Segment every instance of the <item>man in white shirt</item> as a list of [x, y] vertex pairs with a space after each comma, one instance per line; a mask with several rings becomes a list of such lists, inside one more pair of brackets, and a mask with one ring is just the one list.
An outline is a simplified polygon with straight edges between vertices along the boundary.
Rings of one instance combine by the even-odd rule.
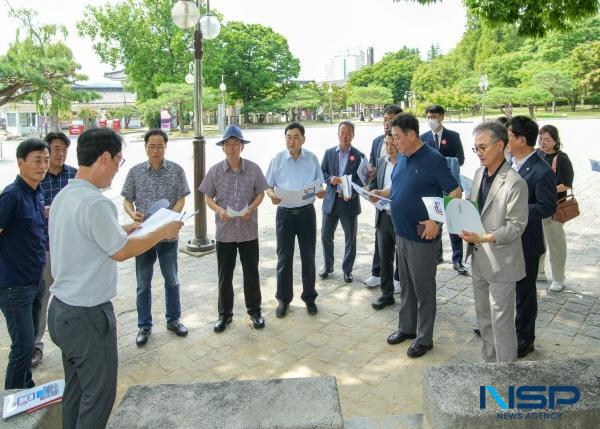
[[54, 199], [49, 218], [50, 251], [52, 255], [52, 274], [54, 281], [50, 291], [54, 296], [49, 308], [48, 325], [51, 339], [61, 349], [66, 383], [62, 403], [63, 428], [104, 428], [110, 415], [116, 394], [118, 358], [115, 314], [110, 300], [116, 296], [117, 274], [117, 261], [122, 261], [145, 252], [162, 240], [176, 238], [183, 223], [173, 221], [143, 236], [132, 238], [126, 236], [139, 227], [137, 223], [119, 226], [116, 206], [101, 193], [101, 189], [108, 188], [123, 162], [121, 137], [109, 128], [93, 128], [86, 131], [78, 138], [77, 151], [79, 172]]

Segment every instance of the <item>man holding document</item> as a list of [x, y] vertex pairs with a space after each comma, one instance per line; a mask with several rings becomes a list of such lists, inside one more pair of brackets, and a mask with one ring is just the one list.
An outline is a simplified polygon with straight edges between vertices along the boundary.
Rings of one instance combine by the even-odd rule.
[[527, 183], [505, 162], [504, 151], [508, 143], [508, 136], [506, 128], [493, 122], [479, 124], [474, 130], [475, 140], [474, 151], [480, 159], [482, 166], [475, 174], [470, 200], [477, 202], [484, 229], [484, 234], [464, 230], [459, 236], [470, 244], [467, 254], [472, 253], [472, 275], [476, 314], [482, 341], [482, 355], [486, 362], [513, 362], [517, 360], [517, 337], [515, 328], [516, 282], [525, 277], [525, 265], [521, 237], [528, 222], [528, 194]]
[[349, 121], [342, 121], [338, 126], [338, 145], [326, 150], [321, 165], [324, 178], [327, 187], [322, 209], [323, 213], [321, 235], [324, 258], [324, 266], [319, 276], [325, 280], [333, 271], [334, 257], [334, 236], [338, 223], [341, 222], [345, 238], [345, 248], [342, 266], [344, 281], [348, 283], [353, 281], [352, 271], [356, 254], [357, 216], [362, 212], [358, 195], [350, 183], [354, 182], [359, 183], [358, 169], [365, 154], [351, 146], [354, 135], [354, 124]]
[[436, 290], [437, 248], [440, 237], [440, 228], [437, 222], [429, 219], [422, 197], [441, 197], [444, 191], [451, 197], [460, 198], [462, 194], [459, 185], [452, 175], [444, 157], [437, 151], [422, 142], [419, 138], [419, 122], [413, 114], [401, 113], [393, 119], [391, 128], [395, 146], [401, 152], [391, 176], [392, 188], [372, 192], [388, 198], [391, 194], [391, 215], [396, 235], [396, 246], [398, 257], [398, 269], [400, 276], [400, 304], [398, 330], [389, 336], [387, 340], [388, 344], [398, 344], [408, 339], [416, 339], [407, 350], [407, 355], [413, 359], [422, 356], [433, 347], [433, 332], [436, 310]]
[[112, 201], [102, 194], [101, 189], [108, 188], [123, 162], [121, 137], [110, 128], [90, 128], [80, 135], [77, 142], [78, 173], [54, 199], [49, 224], [50, 252], [52, 256], [52, 275], [55, 281], [49, 291], [54, 295], [49, 308], [48, 321], [50, 337], [61, 350], [66, 385], [62, 402], [62, 419], [64, 428], [104, 428], [112, 410], [116, 394], [118, 359], [115, 313], [110, 300], [116, 296], [117, 280], [117, 263], [143, 253], [163, 240], [176, 239], [182, 225], [180, 221], [171, 221], [153, 231], [138, 237], [127, 237], [131, 232], [139, 228], [139, 223], [119, 226], [117, 210]]
[[295, 122], [286, 126], [285, 133], [287, 150], [278, 153], [268, 167], [266, 178], [269, 187], [266, 192], [274, 205], [278, 205], [276, 216], [277, 253], [278, 257], [277, 272], [277, 294], [278, 305], [275, 315], [280, 318], [284, 317], [293, 298], [293, 265], [295, 240], [297, 236], [302, 266], [302, 278], [303, 290], [301, 298], [305, 303], [308, 313], [312, 315], [317, 314], [315, 282], [316, 213], [314, 207], [315, 196], [322, 199], [326, 192], [320, 187], [324, 180], [318, 159], [312, 152], [302, 148], [305, 140], [305, 128], [300, 124]]
[[[149, 217], [162, 207], [181, 213], [185, 203], [185, 198], [190, 192], [183, 167], [165, 159], [168, 137], [166, 133], [159, 129], [151, 129], [144, 135], [145, 147], [148, 160], [133, 166], [127, 176], [121, 194], [124, 198], [124, 209], [134, 222], [141, 222]], [[188, 330], [181, 322], [180, 290], [177, 272], [178, 239], [162, 241], [136, 258], [137, 297], [136, 301], [139, 331], [136, 338], [136, 345], [141, 346], [145, 345], [153, 327], [151, 307], [152, 303], [151, 286], [154, 265], [157, 259], [164, 279], [167, 329], [182, 337], [187, 335]]]
[[265, 322], [261, 314], [261, 294], [258, 268], [259, 254], [257, 209], [264, 197], [264, 191], [269, 187], [259, 166], [251, 161], [240, 158], [244, 145], [251, 142], [244, 139], [240, 128], [236, 125], [229, 125], [226, 129], [222, 140], [215, 143], [223, 148], [226, 158], [210, 168], [200, 186], [199, 191], [204, 193], [207, 205], [215, 212], [216, 232], [216, 247], [219, 283], [218, 288], [218, 305], [219, 317], [213, 326], [214, 332], [223, 332], [232, 321], [234, 298], [232, 279], [238, 251], [243, 271], [243, 280], [246, 308], [255, 329], [264, 328]]

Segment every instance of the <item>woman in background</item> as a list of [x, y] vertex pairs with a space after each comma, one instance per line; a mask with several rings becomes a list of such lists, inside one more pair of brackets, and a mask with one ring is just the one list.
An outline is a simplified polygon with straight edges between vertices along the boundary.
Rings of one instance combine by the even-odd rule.
[[[557, 177], [557, 197], [559, 201], [567, 195], [567, 190], [572, 189], [574, 174], [572, 164], [566, 153], [561, 151], [562, 146], [557, 128], [551, 125], [545, 125], [540, 128], [538, 141], [540, 148], [538, 153], [551, 167]], [[567, 254], [566, 239], [563, 224], [550, 217], [543, 220], [543, 231], [549, 254], [552, 276], [552, 282], [548, 290], [555, 292], [563, 291], [565, 278], [566, 252]], [[538, 278], [544, 279], [545, 275], [545, 254], [543, 254], [540, 261]]]

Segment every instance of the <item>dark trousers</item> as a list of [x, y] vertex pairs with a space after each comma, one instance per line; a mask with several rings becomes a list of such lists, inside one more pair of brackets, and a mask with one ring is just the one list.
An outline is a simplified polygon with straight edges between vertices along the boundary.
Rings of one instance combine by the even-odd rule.
[[376, 228], [375, 237], [375, 242], [373, 258], [372, 263], [372, 268], [371, 275], [375, 277], [381, 277], [381, 270], [380, 255], [378, 241], [378, 235], [377, 230]]
[[357, 215], [349, 215], [345, 213], [344, 208], [343, 200], [336, 198], [332, 212], [328, 214], [323, 212], [321, 236], [324, 256], [325, 261], [324, 265], [327, 270], [332, 271], [334, 263], [334, 236], [338, 223], [341, 222], [345, 238], [345, 248], [342, 269], [344, 273], [351, 273], [353, 269], [356, 253]]
[[396, 254], [396, 237], [393, 226], [391, 217], [386, 211], [382, 211], [379, 215], [379, 221], [377, 227], [377, 241], [380, 252], [380, 263], [381, 285], [382, 297], [386, 299], [393, 299], [394, 289], [393, 281], [394, 273], [394, 262]]
[[435, 258], [438, 238], [428, 242], [417, 242], [397, 236], [396, 241], [401, 286], [398, 331], [407, 334], [417, 334], [416, 342], [422, 345], [432, 345], [432, 340], [436, 311], [436, 280], [437, 262]]
[[537, 315], [537, 297], [536, 280], [538, 272], [540, 255], [525, 255], [525, 262], [526, 276], [516, 283], [516, 317], [515, 321], [518, 341], [519, 345], [533, 342], [535, 338], [535, 323]]
[[115, 400], [118, 368], [118, 359], [116, 329], [116, 320], [112, 303], [108, 302], [92, 307], [71, 306], [54, 297], [49, 305], [48, 322], [49, 333], [53, 342], [61, 349], [65, 380], [65, 389], [62, 401], [62, 411], [63, 429], [96, 429], [105, 428]]
[[288, 305], [293, 300], [293, 269], [295, 241], [297, 235], [301, 259], [303, 292], [300, 298], [307, 303], [313, 303], [318, 294], [315, 289], [315, 277], [316, 215], [314, 206], [311, 204], [303, 207], [290, 209], [278, 207], [276, 215], [277, 255], [278, 255], [277, 272], [277, 287], [276, 298]]
[[[463, 255], [463, 242], [459, 235], [455, 234], [449, 234], [451, 244], [452, 252], [452, 263], [462, 263]], [[437, 256], [439, 260], [443, 257], [443, 253], [442, 240], [439, 240], [437, 251]], [[441, 230], [442, 226], [440, 228], [440, 238], [442, 232]]]
[[37, 285], [0, 288], [0, 308], [5, 318], [8, 332], [11, 339], [11, 344], [5, 378], [5, 389], [26, 389], [36, 386], [32, 379], [31, 362], [39, 322], [41, 303], [44, 291], [44, 282], [42, 278]]
[[239, 251], [243, 274], [243, 282], [245, 301], [248, 314], [261, 314], [261, 294], [258, 268], [259, 258], [259, 246], [258, 239], [254, 240], [241, 242], [216, 242], [216, 247], [218, 270], [219, 285], [218, 298], [218, 310], [220, 316], [230, 317], [233, 315], [234, 293], [232, 281], [238, 252]]

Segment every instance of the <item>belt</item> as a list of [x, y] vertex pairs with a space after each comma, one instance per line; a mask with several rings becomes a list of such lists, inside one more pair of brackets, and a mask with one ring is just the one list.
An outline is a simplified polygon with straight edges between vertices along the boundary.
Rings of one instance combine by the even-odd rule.
[[292, 214], [299, 214], [312, 207], [313, 207], [313, 204], [309, 204], [304, 206], [291, 208], [282, 207], [278, 207], [287, 213]]
[[343, 195], [344, 194], [336, 193], [336, 197], [339, 199], [343, 199], [343, 200], [345, 199]]

